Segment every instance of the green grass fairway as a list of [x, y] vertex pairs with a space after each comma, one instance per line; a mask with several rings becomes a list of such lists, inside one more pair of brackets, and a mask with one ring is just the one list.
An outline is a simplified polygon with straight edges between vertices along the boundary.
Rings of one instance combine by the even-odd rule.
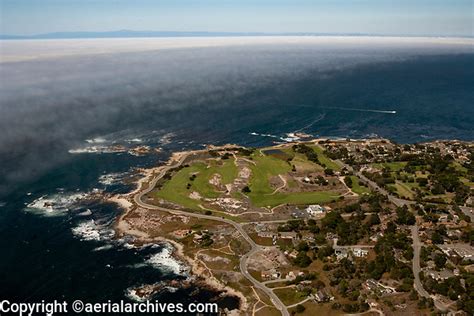
[[365, 192], [366, 194], [370, 193], [370, 189], [366, 187], [361, 185], [360, 182], [359, 178], [356, 176], [350, 176], [351, 179], [353, 184], [351, 190], [356, 193], [360, 195], [364, 194]]
[[[212, 161], [208, 164], [203, 162], [195, 162], [190, 166], [182, 169], [175, 174], [172, 179], [166, 182], [161, 189], [156, 194], [156, 196], [165, 200], [179, 204], [191, 209], [202, 210], [199, 206], [200, 201], [189, 198], [189, 194], [194, 191], [198, 192], [203, 198], [217, 198], [223, 193], [218, 191], [216, 187], [209, 183], [214, 174], [221, 174], [221, 183], [226, 184], [231, 183], [238, 176], [238, 171], [233, 158], [230, 159], [221, 161]], [[256, 165], [251, 164], [252, 175], [250, 181], [250, 187], [251, 191], [248, 195], [254, 205], [260, 207], [271, 207], [287, 203], [297, 205], [326, 203], [336, 199], [339, 197], [338, 193], [329, 191], [325, 192], [312, 192], [280, 193], [272, 194], [274, 190], [270, 185], [269, 181], [270, 177], [288, 173], [292, 167], [285, 161], [273, 156], [262, 155], [259, 151], [251, 156]], [[196, 173], [196, 177], [193, 182], [189, 178]], [[186, 189], [189, 182], [192, 186], [188, 189]]]
[[332, 169], [336, 171], [340, 171], [342, 169], [341, 166], [334, 161], [332, 160], [324, 154], [324, 152], [323, 148], [318, 145], [313, 145], [315, 146], [309, 146], [316, 152], [318, 156], [319, 161], [323, 164], [327, 166], [325, 167]]
[[179, 204], [185, 207], [193, 209], [199, 209], [198, 205], [198, 201], [192, 199], [188, 197], [191, 191], [186, 188], [187, 184], [190, 182], [189, 177], [194, 172], [198, 172], [198, 167], [194, 165], [189, 167], [184, 168], [179, 171], [173, 176], [171, 180], [167, 181], [162, 187], [156, 194], [156, 196], [163, 199], [174, 203]]
[[[163, 186], [156, 194], [157, 197], [179, 204], [192, 209], [199, 209], [199, 201], [189, 198], [189, 194], [193, 191], [198, 192], [202, 197], [213, 198], [219, 197], [220, 193], [216, 192], [216, 188], [208, 182], [216, 172], [221, 175], [223, 184], [227, 184], [233, 181], [237, 176], [237, 168], [234, 163], [234, 159], [233, 159], [224, 160], [222, 165], [218, 165], [216, 161], [212, 161], [209, 166], [202, 162], [197, 162], [188, 167], [182, 169], [175, 174], [172, 179], [166, 182]], [[193, 174], [197, 175], [194, 181], [190, 181], [189, 177]], [[187, 184], [191, 182], [191, 188], [187, 190]]]
[[389, 168], [391, 172], [392, 171], [398, 171], [402, 169], [406, 166], [407, 162], [387, 162], [385, 163], [376, 163], [372, 164], [373, 167], [381, 169], [385, 168]]
[[208, 182], [213, 176], [215, 174], [219, 174], [221, 177], [221, 183], [225, 185], [230, 183], [234, 181], [237, 176], [238, 172], [234, 162], [234, 158], [230, 159], [224, 160], [219, 164], [215, 161], [211, 161], [209, 166], [205, 164], [200, 163], [192, 165], [198, 167], [198, 172], [196, 179], [192, 182], [192, 189], [200, 193], [202, 196], [210, 198], [215, 198], [219, 196], [219, 193], [215, 191], [215, 187]]
[[250, 181], [250, 187], [251, 191], [248, 195], [254, 205], [259, 207], [268, 206], [272, 207], [283, 204], [308, 204], [325, 203], [330, 201], [339, 197], [338, 193], [330, 192], [304, 192], [289, 194], [291, 193], [280, 193], [272, 194], [274, 190], [270, 185], [269, 181], [270, 177], [288, 173], [291, 169], [290, 165], [282, 160], [271, 156], [262, 155], [258, 153], [253, 156], [253, 161], [255, 161], [257, 165], [251, 165], [252, 175]]
[[250, 166], [252, 173], [250, 181], [251, 197], [255, 196], [259, 196], [267, 194], [270, 194], [275, 190], [270, 186], [269, 179], [272, 176], [276, 176], [280, 174], [285, 174], [291, 171], [291, 166], [286, 162], [280, 159], [271, 156], [263, 155], [257, 153], [252, 155], [253, 161], [257, 164], [255, 165], [251, 164]]

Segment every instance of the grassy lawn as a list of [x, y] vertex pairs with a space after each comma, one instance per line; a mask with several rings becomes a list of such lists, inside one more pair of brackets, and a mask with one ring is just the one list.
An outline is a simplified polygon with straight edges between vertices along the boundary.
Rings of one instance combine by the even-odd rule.
[[307, 159], [305, 155], [299, 153], [295, 153], [295, 155], [292, 161], [290, 162], [295, 166], [297, 171], [300, 172], [306, 172], [323, 171], [324, 169], [319, 165], [312, 162]]
[[167, 181], [162, 187], [156, 194], [156, 196], [165, 200], [179, 204], [188, 208], [195, 209], [199, 209], [198, 205], [199, 201], [188, 198], [191, 191], [187, 189], [187, 184], [190, 183], [189, 176], [194, 172], [198, 172], [198, 166], [193, 165], [189, 167], [184, 168], [179, 171], [173, 176], [171, 180]]
[[316, 152], [318, 156], [319, 161], [323, 164], [327, 166], [325, 167], [332, 169], [336, 171], [340, 171], [342, 169], [340, 165], [335, 162], [325, 155], [324, 152], [323, 148], [317, 145], [313, 146], [309, 146]]
[[370, 189], [360, 184], [360, 181], [358, 177], [356, 176], [350, 176], [351, 179], [353, 184], [351, 190], [356, 193], [360, 195], [366, 193], [370, 193]]
[[[168, 181], [163, 186], [156, 194], [156, 196], [165, 200], [176, 203], [191, 209], [201, 210], [199, 207], [200, 201], [191, 199], [188, 195], [194, 191], [198, 192], [203, 198], [218, 198], [222, 193], [214, 186], [208, 182], [215, 174], [220, 174], [222, 184], [227, 184], [233, 182], [238, 175], [238, 171], [233, 158], [221, 161], [212, 160], [208, 163], [200, 162], [196, 162], [189, 166], [180, 170]], [[258, 152], [251, 156], [256, 165], [250, 165], [252, 172], [250, 183], [251, 194], [248, 195], [254, 205], [260, 207], [267, 206], [271, 207], [287, 203], [295, 205], [306, 204], [319, 204], [329, 202], [340, 197], [337, 193], [329, 191], [325, 192], [310, 192], [280, 193], [272, 194], [274, 190], [270, 185], [269, 180], [272, 176], [276, 176], [286, 174], [291, 170], [291, 166], [285, 161], [273, 156], [263, 155]], [[193, 174], [197, 176], [193, 181], [189, 179]], [[186, 187], [191, 184], [190, 189]], [[295, 185], [295, 183], [290, 183], [290, 185]], [[312, 165], [317, 168], [315, 164]]]
[[222, 180], [221, 180], [223, 184], [229, 184], [231, 183], [237, 178], [238, 174], [238, 170], [236, 165], [235, 164], [235, 159], [233, 158], [229, 158], [231, 159], [224, 160], [223, 165], [217, 168], [218, 169], [214, 172], [220, 174], [222, 178]]
[[256, 195], [252, 193], [249, 195], [251, 199], [253, 204], [260, 207], [268, 206], [272, 207], [283, 204], [301, 205], [312, 204], [320, 204], [327, 203], [336, 199], [340, 196], [337, 193], [329, 191], [325, 191], [321, 192], [312, 192], [290, 193], [287, 194], [283, 193], [278, 193], [271, 195]]
[[266, 306], [259, 310], [258, 311], [258, 315], [261, 316], [280, 316], [281, 314], [281, 312], [275, 308], [270, 306]]
[[413, 192], [407, 184], [399, 181], [395, 181], [397, 182], [393, 185], [390, 185], [390, 186], [395, 188], [400, 197], [409, 199], [413, 199], [414, 198], [414, 194]]
[[281, 300], [285, 305], [290, 305], [295, 304], [303, 300], [307, 297], [303, 292], [297, 291], [294, 287], [291, 287], [287, 288], [275, 289], [274, 292]]
[[280, 282], [275, 282], [266, 284], [266, 286], [270, 288], [283, 287], [287, 285], [286, 282], [287, 281], [278, 281]]
[[251, 165], [252, 175], [250, 181], [250, 187], [251, 191], [248, 195], [254, 205], [260, 207], [267, 206], [271, 207], [287, 203], [296, 205], [301, 204], [310, 204], [325, 203], [337, 198], [339, 195], [333, 192], [309, 192], [287, 193], [281, 193], [271, 194], [274, 190], [270, 185], [269, 181], [270, 177], [288, 173], [291, 169], [291, 166], [283, 160], [258, 153], [253, 155], [253, 161], [255, 161], [257, 165]]
[[[208, 198], [217, 198], [220, 194], [213, 185], [209, 183], [209, 181], [215, 173], [220, 174], [222, 183], [225, 184], [232, 182], [237, 176], [237, 168], [234, 163], [234, 159], [224, 160], [221, 166], [216, 161], [212, 161], [209, 166], [202, 162], [197, 162], [188, 167], [182, 169], [175, 174], [172, 179], [166, 182], [161, 189], [156, 194], [157, 197], [173, 202], [192, 209], [201, 209], [198, 207], [199, 201], [189, 198], [189, 194], [193, 191], [197, 191], [202, 196]], [[191, 182], [190, 178], [192, 174], [196, 174], [195, 180]], [[188, 183], [191, 183], [191, 188], [187, 189]]]
[[455, 162], [451, 164], [455, 169], [465, 174], [467, 174], [468, 171], [467, 168], [466, 168], [457, 162]]
[[260, 245], [267, 246], [271, 246], [273, 245], [272, 238], [266, 237], [261, 237], [256, 233], [252, 233], [248, 235], [250, 236], [249, 237], [254, 240], [254, 242]]
[[372, 164], [373, 167], [381, 169], [385, 168], [389, 168], [392, 171], [398, 171], [402, 169], [406, 166], [407, 162], [387, 162], [383, 163], [376, 163]]
[[463, 177], [464, 178], [459, 179], [461, 180], [461, 182], [470, 187], [474, 187], [474, 182], [472, 182], [467, 179]]
[[250, 181], [250, 188], [253, 193], [250, 194], [251, 198], [255, 196], [260, 196], [271, 193], [275, 190], [270, 186], [269, 179], [272, 176], [276, 176], [280, 174], [285, 174], [291, 171], [291, 166], [286, 162], [280, 159], [271, 156], [263, 155], [256, 153], [252, 157], [256, 165], [251, 164], [250, 166], [252, 173]]
[[416, 182], [403, 182], [403, 185], [407, 187], [411, 190], [415, 189], [413, 188], [419, 188], [420, 190], [420, 187], [418, 183]]
[[428, 201], [430, 200], [439, 199], [443, 200], [443, 202], [447, 204], [451, 203], [454, 197], [454, 194], [452, 193], [445, 193], [447, 194], [433, 195], [426, 196], [425, 195], [424, 200]]

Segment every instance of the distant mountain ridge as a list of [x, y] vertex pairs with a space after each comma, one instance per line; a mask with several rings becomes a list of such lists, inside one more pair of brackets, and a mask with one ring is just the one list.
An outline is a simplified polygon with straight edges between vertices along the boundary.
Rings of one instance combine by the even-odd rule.
[[[58, 32], [30, 35], [16, 35], [0, 34], [0, 40], [42, 39], [65, 39], [88, 38], [117, 38], [162, 37], [204, 37], [227, 36], [398, 36], [396, 35], [388, 35], [361, 33], [319, 33], [305, 32], [283, 33], [250, 32], [217, 32], [195, 31], [144, 31], [122, 30], [115, 31], [93, 32]], [[398, 35], [402, 37], [407, 35]]]

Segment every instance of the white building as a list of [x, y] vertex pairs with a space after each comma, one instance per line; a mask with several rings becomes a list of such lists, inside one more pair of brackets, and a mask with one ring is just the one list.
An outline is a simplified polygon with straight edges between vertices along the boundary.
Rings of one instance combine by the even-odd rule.
[[361, 258], [362, 257], [366, 257], [368, 254], [368, 250], [363, 249], [359, 248], [354, 248], [352, 251], [354, 256]]
[[306, 209], [306, 210], [308, 214], [313, 216], [317, 215], [324, 214], [325, 210], [324, 207], [323, 207], [319, 205], [309, 205]]

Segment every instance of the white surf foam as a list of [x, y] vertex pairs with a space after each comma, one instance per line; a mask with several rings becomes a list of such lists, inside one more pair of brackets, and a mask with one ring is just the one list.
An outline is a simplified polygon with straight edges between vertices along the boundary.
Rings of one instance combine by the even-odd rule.
[[97, 138], [90, 139], [86, 139], [86, 142], [89, 143], [94, 144], [101, 143], [105, 143], [107, 140], [105, 138], [101, 137], [97, 137]]
[[98, 226], [94, 220], [90, 220], [79, 223], [76, 227], [72, 228], [72, 233], [77, 237], [85, 241], [100, 241], [109, 240], [114, 236], [114, 231], [106, 227], [99, 225]]
[[77, 208], [80, 201], [88, 198], [90, 194], [84, 193], [73, 193], [69, 194], [62, 193], [49, 196], [46, 195], [36, 199], [27, 205], [27, 207], [23, 210], [45, 216], [58, 216], [62, 215], [66, 213], [70, 210]]
[[108, 250], [113, 248], [115, 247], [111, 244], [106, 244], [106, 245], [98, 247], [97, 246], [94, 250], [93, 248], [93, 251], [101, 251]]
[[172, 138], [176, 136], [174, 133], [168, 133], [166, 134], [161, 137], [160, 138], [160, 142], [162, 145], [166, 145], [171, 143]]
[[101, 175], [98, 180], [98, 181], [100, 184], [108, 186], [109, 185], [113, 185], [121, 183], [121, 182], [127, 174], [128, 173], [124, 172], [122, 173], [113, 173]]
[[86, 146], [86, 147], [71, 149], [67, 151], [71, 154], [84, 154], [97, 153], [101, 154], [110, 153], [119, 153], [126, 152], [128, 149], [122, 146], [97, 146], [93, 145], [95, 146]]
[[142, 139], [138, 138], [134, 138], [130, 139], [125, 140], [130, 143], [142, 143], [143, 141]]
[[177, 275], [187, 275], [189, 271], [189, 267], [188, 267], [180, 261], [173, 257], [172, 254], [174, 250], [171, 245], [166, 245], [160, 252], [153, 255], [148, 259], [144, 262], [153, 267], [167, 271], [171, 272]]
[[134, 288], [130, 288], [126, 290], [126, 297], [127, 297], [133, 301], [138, 302], [142, 302], [146, 301], [146, 298], [142, 297], [141, 298], [138, 294], [137, 296], [137, 290]]
[[272, 138], [279, 138], [278, 136], [270, 134], [263, 134], [262, 132], [262, 134], [254, 132], [250, 132], [249, 134], [255, 136], [269, 137]]

